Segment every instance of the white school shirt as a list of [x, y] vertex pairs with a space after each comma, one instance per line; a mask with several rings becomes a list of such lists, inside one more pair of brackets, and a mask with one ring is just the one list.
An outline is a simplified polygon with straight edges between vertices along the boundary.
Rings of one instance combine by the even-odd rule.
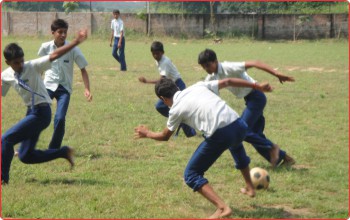
[[122, 19], [118, 18], [119, 19], [113, 19], [111, 22], [111, 28], [114, 32], [114, 37], [120, 37], [121, 35], [122, 30], [123, 32], [123, 37], [125, 37], [124, 27], [124, 23], [123, 23]]
[[[73, 75], [74, 61], [77, 65], [81, 69], [85, 68], [88, 64], [84, 56], [81, 51], [78, 47], [74, 47], [73, 49], [68, 52], [52, 62], [52, 67], [48, 70], [45, 73], [44, 83], [47, 89], [55, 92], [60, 84], [71, 94], [72, 93]], [[40, 56], [45, 56], [50, 54], [54, 52], [57, 48], [53, 40], [49, 42], [43, 43], [39, 49], [38, 54]], [[65, 45], [69, 43], [65, 42]]]
[[239, 118], [239, 115], [232, 109], [217, 95], [219, 91], [218, 85], [218, 81], [217, 81], [205, 82], [199, 82], [185, 89], [185, 90], [176, 92], [173, 98], [173, 104], [169, 112], [169, 116], [167, 126], [170, 131], [174, 131], [182, 122], [202, 132], [207, 138], [214, 134], [217, 129], [222, 128], [230, 124]]
[[176, 82], [177, 79], [181, 78], [181, 76], [179, 72], [175, 66], [169, 58], [164, 55], [163, 55], [159, 62], [157, 60], [156, 63], [157, 67], [160, 75], [170, 79]]
[[[48, 94], [40, 74], [51, 67], [51, 63], [48, 55], [40, 58], [25, 62], [24, 65], [23, 70], [19, 77], [35, 92], [45, 97], [44, 98], [37, 95], [33, 95], [35, 100], [34, 105], [42, 103], [47, 103], [51, 105], [52, 101]], [[2, 96], [6, 96], [6, 95], [9, 90], [12, 86], [22, 98], [26, 106], [30, 107], [32, 103], [31, 98], [32, 100], [32, 94], [28, 91], [19, 86], [18, 81], [15, 77], [15, 71], [10, 67], [6, 69], [1, 73], [2, 87]]]
[[[245, 62], [230, 62], [224, 61], [226, 62], [219, 63], [218, 66], [218, 71], [219, 72], [210, 74], [206, 77], [205, 81], [218, 80], [228, 78], [237, 78], [245, 80], [249, 82], [255, 83], [256, 81], [247, 74], [245, 66]], [[228, 90], [232, 93], [238, 98], [242, 98], [249, 94], [252, 90], [252, 88], [242, 87], [227, 87]]]

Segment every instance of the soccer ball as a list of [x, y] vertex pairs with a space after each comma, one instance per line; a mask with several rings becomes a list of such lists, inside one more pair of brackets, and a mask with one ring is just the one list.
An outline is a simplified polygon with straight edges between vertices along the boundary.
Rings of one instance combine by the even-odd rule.
[[270, 179], [268, 172], [264, 169], [257, 167], [250, 169], [250, 175], [254, 188], [258, 190], [261, 189], [267, 189], [269, 185]]

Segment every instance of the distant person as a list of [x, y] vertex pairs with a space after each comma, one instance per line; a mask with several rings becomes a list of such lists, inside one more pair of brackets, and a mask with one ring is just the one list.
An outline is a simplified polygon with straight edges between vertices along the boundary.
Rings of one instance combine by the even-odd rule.
[[7, 45], [3, 52], [6, 62], [10, 67], [5, 70], [1, 73], [2, 87], [2, 96], [6, 96], [11, 86], [15, 89], [24, 102], [27, 108], [26, 116], [2, 135], [1, 158], [1, 176], [2, 184], [8, 184], [10, 168], [14, 153], [14, 145], [21, 143], [19, 150], [19, 158], [23, 163], [32, 164], [47, 162], [59, 158], [66, 158], [72, 167], [74, 165], [73, 156], [73, 149], [67, 146], [57, 149], [49, 149], [44, 151], [35, 149], [40, 133], [50, 124], [51, 118], [51, 110], [50, 105], [52, 101], [46, 89], [41, 77], [41, 73], [46, 70], [51, 68], [51, 63], [66, 53], [85, 40], [87, 36], [87, 30], [82, 30], [78, 32], [77, 36], [72, 42], [61, 47], [54, 51], [49, 55], [30, 61], [24, 62], [24, 53], [21, 47], [14, 43]]
[[[163, 78], [167, 78], [172, 80], [177, 86], [181, 91], [187, 87], [183, 81], [179, 72], [175, 66], [172, 62], [168, 57], [164, 55], [164, 47], [162, 43], [158, 41], [154, 41], [151, 46], [151, 52], [153, 57], [156, 61], [156, 64], [160, 75], [160, 79], [152, 80], [147, 80], [144, 76], [139, 77], [139, 81], [143, 83], [154, 84], [158, 82]], [[156, 110], [165, 117], [169, 117], [169, 108], [160, 98], [155, 105]], [[185, 124], [180, 125], [184, 132], [187, 137], [191, 137], [197, 135], [194, 129]]]
[[[111, 26], [112, 32], [110, 42], [110, 47], [112, 47], [112, 43], [114, 39], [114, 43], [112, 53], [113, 57], [119, 62], [121, 66], [120, 70], [123, 71], [127, 71], [127, 67], [125, 59], [125, 51], [124, 53], [125, 47], [125, 33], [123, 20], [120, 17], [120, 11], [118, 10], [113, 10], [113, 15], [114, 19], [111, 22]], [[119, 50], [119, 55], [118, 53]]]
[[[274, 167], [280, 164], [287, 165], [291, 165], [295, 164], [295, 160], [284, 151], [280, 150], [279, 146], [275, 144], [265, 137], [264, 133], [265, 123], [265, 119], [263, 113], [264, 108], [266, 104], [266, 98], [265, 94], [255, 88], [251, 88], [233, 87], [231, 86], [226, 88], [238, 98], [244, 98], [246, 106], [241, 116], [241, 118], [248, 124], [248, 132], [245, 141], [253, 145], [258, 153], [271, 163], [272, 167]], [[257, 61], [235, 62], [226, 62], [219, 63], [216, 54], [213, 50], [207, 49], [199, 53], [198, 62], [208, 74], [205, 81], [225, 79], [228, 78], [235, 78], [242, 79], [248, 82], [255, 83], [257, 82], [247, 74], [247, 69], [254, 67], [269, 73], [278, 78], [281, 83], [288, 81], [293, 82], [294, 78], [280, 74], [280, 73], [263, 63]]]
[[[51, 141], [49, 145], [49, 149], [56, 149], [60, 147], [65, 133], [65, 128], [66, 116], [68, 109], [73, 88], [73, 83], [74, 63], [76, 63], [80, 70], [85, 88], [84, 94], [89, 103], [92, 99], [92, 95], [90, 91], [90, 86], [89, 77], [86, 68], [88, 64], [84, 56], [79, 48], [76, 47], [52, 63], [51, 68], [45, 71], [44, 83], [49, 95], [51, 99], [57, 99], [57, 107], [54, 120], [54, 130]], [[62, 19], [55, 19], [51, 25], [51, 31], [54, 39], [53, 40], [42, 44], [38, 52], [38, 56], [45, 56], [50, 54], [59, 48], [69, 43], [66, 41], [68, 29], [68, 23]]]
[[[155, 93], [170, 109], [167, 127], [160, 132], [154, 132], [150, 130], [144, 125], [140, 125], [135, 128], [135, 138], [150, 138], [159, 141], [168, 141], [176, 129], [181, 123], [185, 123], [203, 132], [204, 141], [197, 148], [188, 163], [184, 173], [184, 180], [189, 187], [198, 192], [209, 201], [216, 206], [217, 210], [210, 218], [218, 218], [230, 216], [232, 212], [231, 208], [219, 197], [204, 176], [205, 172], [209, 169], [225, 150], [229, 149], [235, 161], [235, 167], [240, 170], [245, 181], [246, 187], [241, 189], [241, 192], [252, 197], [255, 197], [255, 191], [250, 178], [250, 171], [249, 166], [250, 160], [245, 151], [242, 142], [244, 139], [248, 129], [246, 124], [233, 109], [230, 108], [218, 95], [220, 89], [229, 86], [255, 88], [264, 91], [272, 91], [271, 87], [268, 83], [260, 84], [256, 84], [239, 79], [226, 79], [217, 81], [205, 82], [200, 82], [181, 91], [171, 79], [163, 78], [155, 85]], [[231, 182], [228, 186], [232, 186]]]

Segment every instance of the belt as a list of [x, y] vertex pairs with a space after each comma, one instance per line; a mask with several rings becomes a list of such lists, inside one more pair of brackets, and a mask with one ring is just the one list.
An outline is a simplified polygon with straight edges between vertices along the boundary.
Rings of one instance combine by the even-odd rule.
[[[34, 108], [44, 107], [48, 107], [50, 105], [47, 103], [39, 103], [41, 104], [34, 105]], [[26, 106], [29, 108], [31, 108], [31, 106]]]

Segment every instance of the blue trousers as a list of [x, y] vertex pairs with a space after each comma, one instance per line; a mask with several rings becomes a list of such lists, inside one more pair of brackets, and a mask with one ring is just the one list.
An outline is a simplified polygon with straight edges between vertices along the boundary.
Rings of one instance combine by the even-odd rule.
[[223, 128], [218, 129], [212, 136], [207, 138], [199, 145], [197, 149], [192, 156], [188, 163], [184, 173], [184, 179], [187, 185], [195, 191], [197, 191], [204, 185], [209, 182], [205, 177], [204, 179], [204, 174], [220, 156], [225, 150], [229, 149], [234, 159], [236, 165], [234, 166], [238, 169], [243, 169], [247, 167], [250, 162], [250, 158], [247, 156], [244, 148], [242, 142], [244, 139], [248, 128], [245, 122], [241, 119], [237, 119], [236, 121], [227, 126]]
[[49, 145], [49, 149], [57, 149], [61, 147], [63, 138], [65, 133], [65, 127], [66, 115], [67, 113], [70, 100], [70, 93], [61, 85], [59, 85], [59, 86], [55, 92], [52, 91], [48, 89], [48, 93], [51, 99], [56, 99], [57, 101], [57, 107], [54, 119], [54, 131]]
[[8, 130], [2, 137], [2, 141], [1, 170], [1, 179], [7, 184], [9, 180], [9, 176], [10, 168], [14, 153], [14, 145], [20, 143], [21, 143], [19, 150], [19, 159], [24, 163], [28, 164], [32, 164], [41, 163], [53, 160], [59, 158], [66, 158], [68, 148], [66, 147], [59, 149], [52, 149], [44, 151], [40, 150], [34, 150], [40, 134], [50, 123], [51, 119], [51, 107], [47, 104], [46, 106], [36, 107], [33, 109], [28, 108], [27, 113], [25, 118], [20, 121], [15, 125]]
[[[155, 105], [156, 110], [162, 115], [165, 117], [169, 117], [169, 108], [160, 98]], [[184, 132], [187, 137], [191, 137], [196, 135], [196, 131], [194, 129], [187, 125], [183, 123], [180, 125]], [[182, 79], [180, 78], [178, 79], [177, 79], [175, 83], [180, 90], [184, 90], [186, 87], [186, 86]]]
[[[124, 54], [125, 46], [125, 37], [122, 38], [121, 46], [122, 47], [118, 48], [118, 43], [120, 38], [119, 37], [115, 37], [114, 39], [114, 43], [112, 53], [113, 57], [120, 63], [122, 72], [123, 71], [126, 71], [127, 69], [125, 58], [125, 52]], [[118, 51], [119, 49], [119, 53], [118, 55]]]
[[[273, 144], [269, 139], [267, 139], [263, 132], [265, 127], [265, 119], [263, 115], [263, 111], [267, 101], [266, 97], [264, 93], [257, 90], [254, 90], [244, 98], [245, 100], [246, 107], [242, 113], [241, 118], [247, 123], [248, 127], [248, 131], [246, 136], [245, 141], [253, 145], [257, 152], [262, 156], [268, 161], [270, 162], [270, 150]], [[283, 159], [285, 158], [286, 152], [280, 149], [279, 156], [279, 160], [277, 164]]]

